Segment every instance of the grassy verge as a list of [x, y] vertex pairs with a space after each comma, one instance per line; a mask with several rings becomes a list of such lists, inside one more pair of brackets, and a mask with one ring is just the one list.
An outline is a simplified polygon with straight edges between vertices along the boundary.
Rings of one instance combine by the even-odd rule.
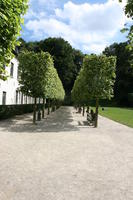
[[110, 107], [104, 107], [104, 110], [102, 110], [101, 106], [99, 109], [99, 114], [103, 116], [118, 122], [122, 124], [126, 125], [133, 128], [133, 109], [131, 108], [126, 108]]

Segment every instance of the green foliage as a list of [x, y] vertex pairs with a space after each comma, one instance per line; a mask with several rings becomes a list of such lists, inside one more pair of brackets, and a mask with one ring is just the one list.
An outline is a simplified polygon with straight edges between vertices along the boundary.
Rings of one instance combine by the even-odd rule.
[[112, 56], [108, 57], [107, 57], [103, 55], [98, 56], [96, 55], [91, 55], [85, 57], [83, 65], [83, 72], [88, 89], [89, 94], [91, 99], [97, 99], [95, 98], [102, 99], [110, 99], [113, 95], [113, 87], [115, 80], [115, 68], [116, 58]]
[[96, 110], [94, 119], [95, 121], [94, 126], [97, 127], [98, 123], [98, 115], [99, 99], [110, 99], [113, 95], [113, 87], [115, 80], [115, 68], [116, 58], [112, 56], [108, 57], [104, 55], [97, 56], [98, 55], [93, 55], [88, 55], [84, 58], [83, 67], [80, 72], [80, 73], [75, 82], [72, 92], [72, 98], [76, 105], [82, 105], [86, 104], [89, 99], [93, 100], [94, 98], [96, 101]]
[[53, 100], [60, 100], [60, 101], [64, 99], [65, 93], [62, 83], [55, 68], [54, 69], [54, 65], [53, 62], [51, 66], [50, 64], [47, 68], [45, 75], [45, 87], [44, 92], [45, 98]]
[[63, 100], [64, 98], [65, 93], [61, 82], [59, 78], [56, 70], [54, 66], [53, 60], [51, 56], [48, 52], [44, 52], [38, 53], [31, 52], [25, 51], [27, 52], [22, 52], [19, 56], [19, 63], [20, 79], [20, 83], [22, 92], [27, 95], [37, 98], [40, 97], [44, 98], [53, 99]]
[[[133, 26], [130, 22], [129, 26], [128, 24], [125, 24], [125, 28], [121, 31], [123, 32], [127, 32], [126, 31], [128, 32], [128, 36], [127, 37], [129, 40], [128, 47], [130, 50], [133, 49]], [[133, 19], [133, 1], [132, 0], [128, 0], [126, 1], [125, 12], [126, 16]], [[121, 2], [122, 2], [122, 0], [118, 0]]]
[[[133, 1], [131, 0], [127, 0], [127, 3], [125, 9], [125, 14], [129, 17], [133, 18]], [[122, 2], [122, 0], [119, 1]]]
[[54, 65], [63, 84], [65, 90], [68, 95], [70, 93], [73, 86], [75, 80], [80, 70], [81, 66], [83, 62], [83, 58], [84, 56], [81, 51], [73, 49], [69, 43], [63, 39], [61, 38], [48, 38], [48, 39], [40, 41], [41, 42], [29, 42], [27, 43], [22, 40], [22, 45], [20, 50], [24, 50], [27, 49], [28, 51], [32, 51], [36, 52], [45, 51], [49, 52], [52, 56], [54, 61]]
[[25, 51], [27, 52], [22, 52], [19, 56], [19, 64], [20, 80], [20, 84], [22, 92], [27, 95], [31, 96], [35, 98], [39, 97], [43, 97], [44, 95], [45, 80], [45, 76], [46, 70], [48, 66], [52, 65], [52, 59], [49, 53], [43, 53], [45, 52], [37, 53], [31, 52]]
[[77, 75], [77, 78], [75, 82], [71, 93], [72, 98], [72, 102], [73, 101], [75, 105], [84, 105], [84, 104], [88, 105], [89, 101], [89, 96], [88, 89], [85, 78], [83, 71], [83, 70], [82, 68], [78, 77]]
[[20, 34], [21, 26], [21, 25], [23, 22], [22, 16], [25, 14], [28, 7], [28, 0], [0, 0], [0, 79], [4, 79], [6, 78], [6, 74], [4, 68], [3, 69], [3, 64], [4, 64], [8, 65], [13, 55], [13, 51], [18, 44], [17, 39]]
[[129, 48], [127, 48], [127, 43], [121, 43], [119, 44], [115, 43], [108, 47], [107, 47], [103, 53], [107, 56], [115, 56], [117, 57], [116, 68], [116, 81], [114, 87], [114, 97], [118, 105], [122, 105], [129, 106], [129, 105], [128, 93], [133, 93], [133, 67], [132, 63], [133, 57], [133, 50], [129, 50]]
[[107, 57], [103, 55], [98, 56], [96, 55], [92, 55], [88, 56], [88, 55], [84, 58], [83, 67], [80, 72], [80, 73], [75, 82], [72, 92], [72, 98], [75, 103], [88, 103], [86, 102], [90, 99], [97, 99], [95, 98], [102, 99], [110, 99], [113, 95], [113, 87], [115, 80], [115, 64], [116, 60], [114, 56]]

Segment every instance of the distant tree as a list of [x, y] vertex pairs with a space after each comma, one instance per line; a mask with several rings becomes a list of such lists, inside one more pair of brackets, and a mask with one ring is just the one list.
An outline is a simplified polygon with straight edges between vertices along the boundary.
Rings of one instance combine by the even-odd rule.
[[75, 81], [77, 76], [79, 73], [83, 63], [83, 60], [85, 56], [80, 50], [73, 49], [73, 57], [75, 66], [74, 70], [74, 74], [75, 78], [74, 76], [74, 81]]
[[13, 55], [13, 50], [15, 50], [16, 45], [18, 45], [17, 39], [20, 33], [21, 27], [21, 25], [23, 22], [22, 16], [25, 14], [28, 7], [28, 0], [12, 0], [14, 1], [8, 0], [1, 0], [0, 3], [0, 79], [6, 80], [6, 74], [3, 64], [8, 65]]
[[108, 47], [107, 47], [103, 53], [107, 56], [115, 56], [117, 57], [116, 68], [116, 81], [114, 85], [114, 97], [118, 105], [128, 106], [129, 104], [128, 99], [128, 95], [129, 93], [133, 93], [133, 67], [132, 63], [133, 59], [133, 50], [130, 50], [127, 46], [128, 43], [121, 43], [119, 44], [115, 43]]
[[79, 75], [78, 75], [76, 80], [75, 81], [71, 94], [73, 103], [75, 103], [73, 104], [77, 106], [75, 107], [79, 107], [79, 108], [83, 106], [83, 115], [84, 117], [85, 106], [89, 106], [89, 95], [88, 88], [85, 77], [83, 71], [83, 69], [81, 69]]

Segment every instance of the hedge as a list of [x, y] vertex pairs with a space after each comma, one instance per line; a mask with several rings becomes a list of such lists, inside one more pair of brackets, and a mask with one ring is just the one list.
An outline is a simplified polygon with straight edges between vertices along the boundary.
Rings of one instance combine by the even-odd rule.
[[[2, 119], [6, 119], [12, 117], [16, 115], [21, 115], [26, 113], [30, 113], [33, 112], [33, 108], [34, 104], [24, 104], [22, 105], [0, 105], [0, 120]], [[41, 104], [39, 105], [38, 103], [37, 108], [38, 110], [40, 106], [41, 109], [43, 105]]]

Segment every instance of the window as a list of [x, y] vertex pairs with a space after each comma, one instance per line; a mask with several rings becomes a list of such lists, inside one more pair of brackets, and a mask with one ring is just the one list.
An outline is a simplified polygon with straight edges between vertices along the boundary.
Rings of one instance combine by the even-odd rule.
[[14, 63], [11, 63], [10, 74], [10, 75], [13, 79], [14, 66]]
[[6, 92], [3, 92], [2, 99], [2, 105], [6, 105]]
[[19, 92], [17, 90], [16, 92], [16, 104], [18, 104], [18, 96]]

